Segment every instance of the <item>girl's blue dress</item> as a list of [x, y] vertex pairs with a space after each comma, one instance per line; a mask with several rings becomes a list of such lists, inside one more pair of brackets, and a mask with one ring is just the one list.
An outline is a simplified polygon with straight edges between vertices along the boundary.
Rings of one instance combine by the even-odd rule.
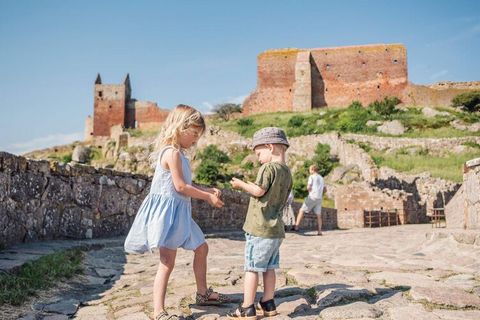
[[[147, 251], [152, 251], [153, 248], [165, 247], [171, 249], [176, 249], [180, 247], [189, 250], [193, 250], [197, 248], [205, 242], [204, 234], [192, 218], [191, 202], [191, 198], [183, 196], [175, 190], [170, 171], [163, 168], [159, 162], [166, 149], [174, 147], [166, 147], [160, 152], [151, 186], [150, 192], [144, 200], [138, 211], [124, 244], [125, 251], [131, 253], [143, 253]], [[192, 177], [188, 159], [181, 152], [182, 168], [184, 181], [188, 184], [192, 184]]]

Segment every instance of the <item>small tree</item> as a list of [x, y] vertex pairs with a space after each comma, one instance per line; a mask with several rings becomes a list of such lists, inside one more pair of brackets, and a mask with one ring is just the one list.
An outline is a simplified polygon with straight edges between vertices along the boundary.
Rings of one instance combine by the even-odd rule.
[[452, 99], [452, 106], [455, 107], [459, 107], [463, 108], [463, 110], [470, 112], [476, 112], [480, 111], [480, 91], [471, 91], [473, 92], [468, 92], [460, 94], [456, 96]]
[[324, 177], [330, 173], [334, 166], [334, 161], [331, 160], [330, 155], [330, 145], [320, 143], [316, 145], [315, 154], [312, 159], [306, 160], [303, 164], [295, 173], [293, 179], [293, 190], [296, 197], [305, 197], [308, 195], [307, 186], [307, 181], [309, 174], [309, 169], [310, 165], [314, 164], [318, 167], [320, 175]]
[[240, 104], [228, 103], [217, 104], [213, 109], [213, 111], [222, 119], [226, 121], [228, 121], [233, 113], [240, 113], [242, 112], [242, 108]]

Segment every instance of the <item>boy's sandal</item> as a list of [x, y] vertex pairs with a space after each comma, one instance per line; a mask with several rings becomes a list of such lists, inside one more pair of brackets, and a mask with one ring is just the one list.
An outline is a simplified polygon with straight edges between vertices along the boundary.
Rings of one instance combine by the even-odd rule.
[[240, 303], [240, 305], [236, 308], [227, 313], [227, 318], [229, 319], [250, 320], [256, 320], [257, 318], [256, 314], [256, 310], [253, 304], [248, 307], [244, 308], [242, 307], [242, 303]]
[[176, 315], [169, 315], [166, 311], [162, 311], [160, 314], [155, 317], [155, 320], [178, 320], [181, 318]]
[[[196, 293], [196, 304], [199, 305], [217, 305], [231, 302], [230, 298], [227, 296], [223, 294], [216, 292], [213, 291], [212, 287], [209, 287], [206, 292], [205, 294]], [[211, 297], [213, 293], [217, 293], [217, 298], [211, 298]]]

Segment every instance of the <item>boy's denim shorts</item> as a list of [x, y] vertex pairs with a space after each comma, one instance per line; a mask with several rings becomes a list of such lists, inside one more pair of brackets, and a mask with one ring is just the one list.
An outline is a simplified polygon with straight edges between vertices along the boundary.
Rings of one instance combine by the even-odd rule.
[[245, 235], [246, 239], [245, 250], [245, 264], [244, 269], [245, 271], [260, 272], [265, 272], [269, 269], [275, 269], [279, 268], [279, 258], [280, 260], [279, 248], [284, 238], [263, 238], [254, 236], [247, 233]]

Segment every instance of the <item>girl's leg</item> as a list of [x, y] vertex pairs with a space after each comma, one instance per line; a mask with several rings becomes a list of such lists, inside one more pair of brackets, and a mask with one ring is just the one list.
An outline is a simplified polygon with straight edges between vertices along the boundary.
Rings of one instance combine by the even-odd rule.
[[[203, 295], [206, 294], [207, 288], [206, 276], [207, 268], [207, 263], [208, 247], [207, 243], [204, 243], [194, 250], [194, 256], [193, 267], [197, 288], [197, 292]], [[214, 293], [211, 298], [216, 298]]]
[[273, 299], [274, 297], [275, 286], [276, 278], [275, 270], [273, 269], [267, 269], [267, 271], [263, 273], [263, 278], [264, 290], [263, 297], [262, 301], [264, 302]]
[[154, 282], [153, 292], [154, 318], [163, 311], [165, 310], [165, 298], [168, 281], [170, 275], [174, 267], [176, 255], [176, 250], [169, 249], [161, 247], [160, 250], [160, 261], [159, 265]]
[[258, 272], [247, 271], [245, 272], [244, 291], [244, 299], [242, 307], [248, 307], [254, 303], [255, 298], [258, 285]]

